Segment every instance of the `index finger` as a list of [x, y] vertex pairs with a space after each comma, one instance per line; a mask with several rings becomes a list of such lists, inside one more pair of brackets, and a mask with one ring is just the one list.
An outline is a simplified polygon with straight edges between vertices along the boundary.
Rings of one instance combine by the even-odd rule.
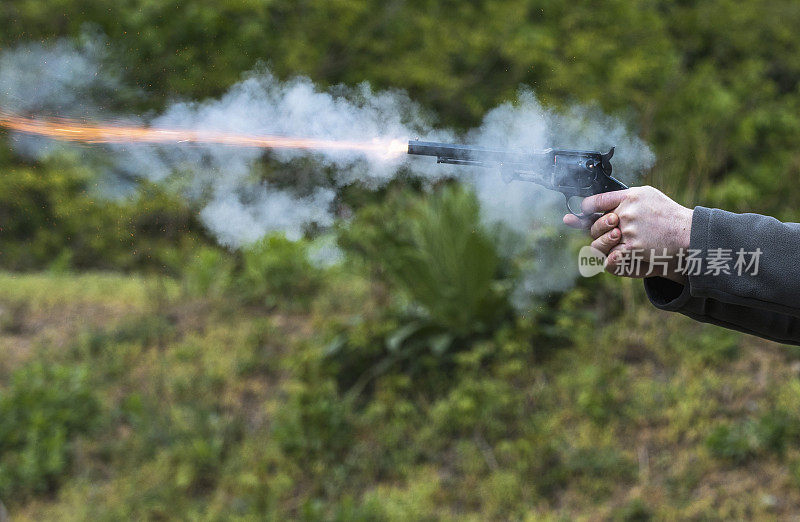
[[592, 220], [588, 218], [580, 218], [572, 214], [566, 214], [563, 218], [563, 223], [572, 228], [588, 230], [592, 225]]
[[584, 214], [605, 213], [617, 208], [628, 195], [628, 190], [619, 190], [593, 195], [584, 199], [581, 204], [581, 209]]

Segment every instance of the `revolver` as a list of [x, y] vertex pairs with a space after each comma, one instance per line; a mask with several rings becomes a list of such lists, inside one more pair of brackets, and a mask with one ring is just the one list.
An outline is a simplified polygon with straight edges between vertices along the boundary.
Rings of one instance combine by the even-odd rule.
[[610, 161], [614, 153], [614, 146], [605, 154], [593, 151], [550, 149], [532, 152], [498, 150], [464, 145], [418, 141], [414, 140], [408, 142], [408, 155], [436, 156], [438, 163], [474, 166], [497, 169], [505, 182], [518, 180], [536, 183], [549, 189], [561, 192], [565, 196], [567, 211], [580, 218], [588, 217], [580, 213], [580, 202], [583, 198], [605, 192], [627, 189], [627, 186], [612, 176], [612, 166]]

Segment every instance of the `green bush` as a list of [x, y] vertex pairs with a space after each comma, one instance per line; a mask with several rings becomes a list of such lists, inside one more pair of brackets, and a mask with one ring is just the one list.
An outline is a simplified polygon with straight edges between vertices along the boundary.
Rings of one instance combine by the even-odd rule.
[[233, 280], [234, 262], [230, 255], [219, 248], [200, 246], [192, 255], [183, 271], [183, 279], [186, 290], [189, 295], [211, 297], [220, 297], [229, 291]]
[[391, 276], [418, 303], [425, 309], [432, 319], [457, 333], [464, 333], [494, 326], [500, 314], [506, 311], [502, 294], [498, 294], [495, 284], [498, 267], [498, 256], [491, 240], [481, 225], [479, 205], [472, 193], [456, 186], [447, 186], [428, 200], [414, 205], [407, 216], [408, 243], [394, 252], [394, 256], [385, 260]]
[[37, 360], [14, 372], [9, 386], [0, 391], [0, 496], [4, 499], [20, 499], [33, 494], [52, 491], [69, 471], [72, 453], [71, 446], [76, 437], [89, 432], [95, 427], [100, 417], [100, 405], [94, 393], [85, 367], [52, 365]]
[[640, 498], [636, 498], [614, 511], [611, 518], [615, 522], [647, 522], [654, 519], [654, 514], [645, 501]]
[[28, 270], [48, 268], [58, 271], [70, 269], [149, 269], [178, 271], [189, 253], [207, 240], [190, 208], [181, 200], [158, 187], [143, 185], [127, 198], [107, 198], [95, 187], [97, 175], [70, 156], [53, 156], [42, 165], [34, 167], [15, 167], [8, 170], [0, 178], [0, 224], [4, 236], [0, 254], [0, 267], [15, 270]]
[[453, 381], [445, 376], [453, 374], [452, 355], [469, 349], [476, 342], [488, 338], [512, 316], [508, 291], [510, 276], [503, 271], [504, 266], [491, 237], [483, 225], [477, 200], [472, 192], [458, 185], [446, 185], [429, 194], [402, 190], [393, 192], [383, 204], [368, 204], [361, 208], [350, 225], [339, 231], [339, 243], [354, 266], [369, 270], [379, 291], [374, 308], [364, 317], [352, 317], [332, 326], [336, 335], [326, 349], [341, 388], [357, 395], [375, 379], [388, 371], [405, 371], [430, 391], [445, 391]]
[[735, 464], [741, 464], [760, 454], [771, 453], [782, 457], [785, 453], [788, 445], [797, 442], [800, 437], [800, 419], [783, 411], [775, 410], [767, 413], [756, 419], [746, 419], [730, 424], [716, 426], [706, 439], [706, 445], [713, 455], [718, 458], [727, 460]]
[[290, 241], [281, 234], [273, 234], [243, 249], [243, 268], [236, 281], [237, 291], [246, 303], [273, 306], [280, 306], [291, 309], [306, 306], [321, 284], [322, 270], [311, 263], [308, 256], [308, 247], [304, 241]]
[[502, 280], [500, 261], [493, 242], [481, 222], [479, 205], [473, 193], [457, 185], [448, 185], [431, 194], [421, 195], [400, 192], [385, 204], [369, 206], [361, 210], [351, 226], [341, 234], [340, 243], [347, 251], [360, 257], [388, 284], [420, 309], [424, 318], [450, 332], [459, 335], [490, 331], [509, 313], [508, 298]]
[[722, 425], [715, 427], [706, 440], [706, 445], [713, 455], [718, 458], [728, 460], [735, 464], [741, 464], [757, 454], [759, 449], [758, 445], [758, 441], [755, 434], [755, 425], [750, 421], [729, 425]]
[[273, 438], [287, 455], [298, 461], [317, 465], [316, 469], [320, 470], [331, 464], [345, 460], [348, 449], [352, 446], [354, 433], [346, 402], [337, 393], [335, 383], [329, 380], [323, 380], [319, 382], [297, 382], [286, 399], [285, 405], [279, 411], [272, 429]]

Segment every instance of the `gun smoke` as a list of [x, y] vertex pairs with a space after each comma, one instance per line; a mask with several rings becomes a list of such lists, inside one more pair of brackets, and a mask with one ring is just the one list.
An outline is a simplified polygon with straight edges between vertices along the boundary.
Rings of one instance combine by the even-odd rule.
[[[363, 142], [419, 139], [463, 142], [485, 147], [526, 150], [552, 147], [601, 150], [616, 146], [615, 175], [628, 182], [653, 163], [654, 157], [645, 143], [630, 132], [623, 123], [592, 108], [578, 107], [559, 113], [544, 108], [530, 90], [521, 89], [516, 100], [489, 111], [479, 127], [463, 134], [435, 127], [433, 117], [399, 90], [375, 92], [366, 83], [353, 87], [338, 86], [323, 91], [306, 77], [280, 81], [266, 67], [257, 67], [219, 98], [200, 101], [175, 101], [159, 113], [134, 116], [121, 113], [127, 102], [145, 97], [145, 92], [125, 86], [108, 58], [102, 38], [84, 38], [79, 46], [64, 40], [50, 44], [28, 44], [0, 53], [0, 109], [18, 114], [69, 117], [193, 131], [300, 137], [338, 141]], [[406, 168], [432, 182], [445, 176], [459, 176], [475, 188], [487, 223], [501, 223], [528, 237], [560, 222], [564, 203], [563, 197], [530, 183], [504, 183], [496, 172], [449, 167], [401, 155], [385, 155], [356, 150], [318, 150], [276, 149], [270, 151], [270, 178], [283, 180], [271, 183], [255, 180], [254, 169], [263, 165], [264, 149], [213, 144], [170, 144], [114, 143], [102, 145], [102, 161], [96, 147], [78, 147], [87, 161], [101, 162], [108, 171], [103, 188], [108, 195], [121, 195], [138, 179], [179, 186], [185, 197], [201, 205], [200, 220], [222, 244], [232, 249], [253, 242], [274, 231], [296, 240], [309, 226], [328, 227], [335, 221], [337, 191], [354, 182], [378, 189]], [[567, 249], [537, 244], [535, 268], [528, 270], [520, 294], [565, 288], [573, 281], [577, 269]], [[11, 140], [18, 153], [41, 159], [64, 147], [77, 147], [40, 137], [14, 133]], [[526, 246], [514, 241], [506, 247], [518, 251]]]

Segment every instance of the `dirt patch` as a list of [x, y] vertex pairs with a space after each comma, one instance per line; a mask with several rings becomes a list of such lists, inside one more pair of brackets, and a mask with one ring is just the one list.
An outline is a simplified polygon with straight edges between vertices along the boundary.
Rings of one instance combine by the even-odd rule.
[[96, 328], [117, 322], [127, 315], [133, 313], [133, 309], [128, 307], [104, 305], [82, 302], [66, 306], [56, 306], [38, 309], [33, 309], [25, 304], [4, 302], [0, 302], [0, 368], [4, 372], [9, 371], [21, 364], [30, 357], [36, 348], [44, 346], [56, 348], [66, 348], [72, 343], [80, 332], [87, 329]]

